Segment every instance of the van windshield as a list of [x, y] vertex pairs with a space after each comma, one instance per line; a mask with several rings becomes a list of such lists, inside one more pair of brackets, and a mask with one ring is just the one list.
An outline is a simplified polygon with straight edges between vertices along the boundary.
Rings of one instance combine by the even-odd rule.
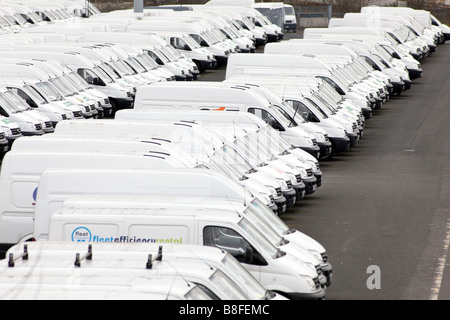
[[272, 210], [259, 199], [254, 198], [246, 210], [252, 211], [256, 215], [260, 216], [261, 218], [266, 220], [267, 222], [278, 234], [283, 235], [290, 234], [291, 230], [278, 216], [274, 214]]
[[274, 246], [278, 247], [283, 245], [287, 243], [285, 239], [284, 239], [276, 232], [274, 230], [260, 214], [253, 207], [249, 206], [245, 211], [246, 218], [266, 237], [268, 241], [272, 243]]
[[59, 101], [63, 100], [63, 97], [50, 83], [46, 82], [38, 82], [40, 83], [36, 83], [36, 86], [43, 91], [45, 95], [49, 97], [51, 101]]
[[198, 286], [193, 287], [188, 293], [185, 294], [185, 298], [188, 300], [195, 300], [193, 301], [200, 300], [211, 300], [211, 298]]
[[33, 99], [36, 104], [45, 104], [49, 102], [44, 98], [40, 92], [39, 92], [33, 87], [29, 85], [25, 85], [24, 88], [26, 91], [27, 95], [28, 95]]
[[84, 90], [91, 89], [91, 88], [87, 82], [80, 76], [77, 73], [73, 72], [71, 74], [65, 75], [66, 79], [72, 83], [75, 87], [81, 90]]
[[[242, 266], [230, 253], [226, 253], [224, 259], [221, 261], [225, 268], [231, 272], [235, 277], [239, 278], [240, 282], [244, 285], [242, 289], [246, 290], [248, 296], [254, 297], [259, 300], [266, 299], [268, 298], [268, 293], [266, 289], [244, 268]], [[249, 294], [250, 291], [253, 294]]]
[[99, 66], [95, 66], [97, 67], [94, 67], [94, 72], [98, 75], [100, 79], [107, 83], [112, 83], [114, 82], [113, 78], [100, 67]]
[[244, 176], [246, 174], [253, 173], [257, 171], [231, 146], [225, 145], [215, 154], [219, 160], [231, 167], [235, 168], [240, 174], [240, 176]]
[[238, 224], [254, 241], [253, 243], [257, 244], [262, 250], [260, 251], [268, 253], [267, 254], [274, 259], [280, 257], [280, 250], [273, 245], [256, 227], [245, 218], [242, 218]]
[[3, 94], [0, 93], [0, 105], [3, 109], [7, 111], [8, 114], [16, 114], [22, 112], [22, 110], [16, 106]]
[[30, 109], [32, 109], [30, 105], [28, 105], [26, 101], [19, 96], [16, 92], [10, 90], [4, 93], [6, 97], [10, 99], [13, 104], [19, 109], [22, 111], [32, 110]]
[[210, 278], [210, 281], [218, 287], [216, 288], [220, 288], [222, 293], [225, 295], [227, 300], [247, 300], [248, 298], [238, 286], [228, 277], [220, 270], [216, 270]]

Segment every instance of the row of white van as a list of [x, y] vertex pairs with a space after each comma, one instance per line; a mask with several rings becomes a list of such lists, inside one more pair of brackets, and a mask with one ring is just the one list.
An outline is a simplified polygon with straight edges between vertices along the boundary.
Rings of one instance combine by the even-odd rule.
[[[216, 120], [216, 111], [188, 112], [136, 111], [118, 112], [124, 117], [135, 112], [140, 120], [68, 121], [59, 123], [54, 134], [40, 137], [25, 137], [18, 139], [3, 161], [0, 180], [2, 193], [1, 241], [5, 248], [16, 242], [23, 242], [32, 238], [37, 241], [130, 242], [141, 241], [216, 246], [231, 253], [268, 289], [293, 298], [323, 298], [332, 278], [332, 269], [325, 250], [319, 243], [297, 230], [289, 229], [269, 207], [276, 197], [292, 195], [289, 190], [275, 190], [280, 168], [300, 170], [304, 164], [298, 149], [280, 151], [278, 161], [269, 153], [271, 163], [240, 174], [249, 154], [259, 156], [273, 151], [263, 138], [269, 139], [272, 130], [256, 117], [245, 112], [231, 113]], [[60, 209], [77, 208], [66, 223], [61, 220]], [[253, 140], [248, 147], [241, 147], [247, 138]], [[24, 165], [31, 157], [34, 161], [26, 165], [27, 173], [23, 172]], [[279, 136], [272, 146], [281, 146]], [[169, 117], [186, 121], [170, 122]], [[294, 182], [302, 181], [300, 177], [293, 176]]]
[[[262, 59], [271, 58], [279, 66], [258, 66], [248, 78], [229, 77], [224, 83], [180, 82], [160, 82], [137, 87], [134, 110], [117, 112], [115, 120], [99, 121], [60, 121], [51, 135], [18, 139], [3, 161], [0, 179], [1, 202], [0, 242], [5, 248], [32, 239], [52, 246], [54, 241], [103, 243], [110, 242], [114, 244], [137, 242], [191, 244], [216, 247], [231, 253], [265, 289], [293, 298], [323, 298], [332, 278], [332, 269], [325, 249], [316, 241], [297, 230], [289, 229], [276, 215], [308, 193], [314, 192], [322, 176], [318, 162], [322, 152], [336, 152], [337, 138], [332, 143], [327, 133], [307, 117], [301, 121], [299, 106], [289, 109], [284, 94], [297, 95], [299, 105], [309, 97], [320, 106], [334, 106], [322, 119], [332, 118], [328, 126], [343, 130], [342, 140], [347, 147], [361, 137], [365, 119], [373, 109], [382, 105], [394, 91], [392, 74], [370, 70], [354, 49], [347, 49], [344, 54], [321, 58], [311, 54], [297, 55], [264, 54]], [[227, 296], [210, 283], [209, 287], [217, 297], [238, 299], [244, 290], [231, 296], [231, 285], [224, 285]], [[308, 63], [316, 68], [304, 74], [303, 78], [291, 77], [297, 70], [291, 67], [298, 63]], [[349, 73], [357, 81], [341, 88], [342, 93], [323, 79], [336, 79], [346, 85]], [[278, 92], [268, 91], [269, 82], [259, 82], [269, 75], [272, 81], [282, 82]], [[42, 277], [29, 277], [30, 284], [16, 287], [22, 292], [37, 286]], [[227, 73], [239, 66], [233, 58], [249, 55], [233, 54], [228, 62]], [[290, 70], [273, 77], [274, 70], [281, 70], [281, 60], [291, 64]], [[67, 254], [62, 252], [47, 264], [54, 267], [58, 257]], [[61, 271], [73, 266], [64, 261]], [[194, 277], [191, 268], [186, 269], [186, 276]], [[314, 137], [322, 135], [321, 148]], [[59, 289], [66, 290], [62, 276]], [[86, 277], [100, 275], [86, 271]], [[14, 285], [5, 285], [6, 290], [14, 289]], [[100, 286], [110, 280], [99, 279]], [[128, 285], [135, 278], [126, 278]], [[40, 266], [37, 262], [33, 267], [41, 270]], [[319, 73], [323, 78], [315, 80]]]
[[[252, 52], [257, 45], [264, 44], [269, 40], [277, 41], [282, 38], [282, 33], [277, 26], [271, 25], [264, 16], [255, 10], [247, 9], [243, 11], [230, 7], [228, 11], [218, 7], [194, 6], [195, 10], [178, 12], [167, 7], [163, 10], [146, 10], [142, 16], [130, 11], [119, 11], [101, 15], [94, 7], [89, 13], [81, 12], [89, 7], [80, 5], [79, 1], [60, 2], [31, 0], [24, 4], [18, 5], [5, 2], [14, 12], [13, 17], [21, 17], [27, 20], [11, 32], [5, 31], [0, 38], [0, 54], [2, 58], [1, 78], [4, 91], [13, 91], [1, 106], [2, 126], [7, 141], [0, 139], [4, 150], [8, 149], [6, 142], [10, 145], [20, 135], [39, 135], [53, 131], [56, 124], [65, 119], [99, 118], [113, 115], [117, 110], [131, 108], [137, 87], [158, 81], [189, 80], [197, 79], [199, 72], [215, 68], [219, 63], [226, 63], [228, 55], [233, 52]], [[80, 16], [90, 16], [81, 20]]]

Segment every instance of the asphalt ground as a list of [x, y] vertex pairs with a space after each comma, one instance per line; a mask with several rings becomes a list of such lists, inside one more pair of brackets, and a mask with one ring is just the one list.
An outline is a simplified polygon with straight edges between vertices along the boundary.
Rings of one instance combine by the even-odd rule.
[[[298, 229], [317, 240], [326, 248], [333, 266], [334, 281], [327, 291], [327, 300], [450, 300], [450, 269], [447, 258], [450, 235], [450, 75], [450, 43], [439, 46], [437, 51], [422, 62], [424, 73], [422, 78], [414, 80], [412, 88], [398, 97], [394, 97], [379, 110], [367, 122], [363, 138], [358, 145], [349, 152], [336, 157], [331, 162], [321, 162], [324, 178], [322, 187], [314, 194], [308, 197], [281, 217], [290, 227]], [[225, 66], [213, 72], [204, 74], [200, 79], [206, 81], [220, 81], [224, 79]], [[299, 34], [290, 34], [286, 37], [297, 37]]]

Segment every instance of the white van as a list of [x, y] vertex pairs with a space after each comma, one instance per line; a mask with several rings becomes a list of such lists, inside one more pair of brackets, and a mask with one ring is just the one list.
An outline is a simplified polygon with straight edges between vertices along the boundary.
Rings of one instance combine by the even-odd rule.
[[[249, 299], [234, 281], [229, 278], [222, 270], [209, 265], [201, 260], [181, 261], [175, 259], [165, 260], [163, 253], [130, 255], [125, 258], [118, 253], [110, 252], [112, 259], [103, 259], [92, 256], [85, 260], [82, 254], [78, 253], [69, 257], [49, 257], [45, 260], [26, 261], [19, 266], [9, 267], [9, 261], [4, 263], [0, 277], [0, 283], [19, 282], [24, 284], [63, 285], [69, 282], [76, 283], [81, 286], [109, 286], [130, 284], [139, 280], [139, 285], [144, 287], [154, 279], [175, 278], [181, 277], [190, 282], [195, 283], [205, 288], [205, 292], [211, 295], [214, 299], [225, 300], [245, 300]], [[43, 279], [46, 275], [52, 275], [51, 282], [48, 282], [49, 278]]]
[[227, 63], [228, 58], [232, 51], [225, 46], [220, 41], [209, 34], [210, 31], [206, 28], [202, 26], [196, 21], [191, 22], [187, 21], [181, 21], [177, 19], [174, 21], [167, 21], [167, 18], [152, 18], [141, 21], [134, 22], [127, 26], [127, 32], [140, 32], [138, 33], [157, 31], [175, 31], [188, 33], [193, 38], [197, 41], [199, 45], [206, 48], [212, 52], [219, 66]]
[[[84, 208], [101, 210], [114, 209], [128, 209], [143, 210], [151, 208], [165, 210], [204, 210], [223, 215], [239, 215], [247, 218], [249, 222], [262, 232], [269, 242], [276, 247], [297, 258], [304, 263], [315, 268], [318, 273], [321, 285], [331, 281], [323, 276], [322, 267], [326, 268], [331, 275], [331, 266], [328, 262], [324, 262], [322, 256], [316, 252], [311, 251], [310, 241], [303, 235], [290, 235], [288, 240], [279, 230], [279, 222], [274, 220], [274, 213], [262, 210], [262, 203], [255, 199], [244, 200], [247, 201], [227, 199], [221, 196], [220, 198], [210, 197], [205, 198], [200, 195], [192, 197], [164, 195], [160, 196], [139, 196], [118, 194], [114, 195], [87, 192], [83, 193], [82, 189], [75, 190], [58, 195], [54, 193], [55, 189], [48, 185], [48, 181], [60, 181], [59, 177], [55, 177], [55, 172], [62, 173], [64, 177], [69, 177], [73, 173], [84, 173], [80, 171], [71, 172], [60, 170], [43, 175], [41, 184], [45, 194], [38, 192], [35, 219], [35, 233], [37, 241], [47, 241], [63, 240], [67, 241], [68, 239], [53, 238], [49, 231], [49, 225], [52, 215], [60, 208], [68, 207], [80, 209]], [[92, 238], [89, 242], [104, 242], [101, 240]], [[86, 196], [74, 196], [74, 194], [86, 194]], [[277, 225], [272, 227], [273, 222]], [[71, 241], [76, 241], [73, 237]]]
[[[331, 74], [327, 77], [340, 78], [336, 73], [339, 69], [335, 62], [329, 61], [314, 55], [305, 54], [301, 55], [291, 54], [266, 54], [254, 54], [250, 56], [242, 54], [234, 54], [230, 59], [226, 73], [226, 79], [248, 73], [252, 69], [265, 69], [272, 70], [273, 75], [282, 75], [285, 70], [291, 70], [288, 72], [293, 73], [297, 70], [302, 70], [302, 72], [316, 73], [316, 77], [320, 77], [324, 74]], [[347, 87], [344, 80], [336, 79], [343, 84], [343, 94], [348, 95], [355, 99], [364, 98], [371, 103], [370, 93], [376, 94], [375, 90], [369, 91], [356, 85], [355, 91], [351, 88]]]
[[[314, 117], [309, 117], [305, 114], [305, 110], [299, 106], [309, 106], [307, 90], [302, 90], [305, 86], [305, 81], [311, 95], [318, 89], [317, 84], [319, 80], [312, 78], [273, 77], [269, 79], [265, 77], [251, 76], [253, 77], [234, 77], [228, 80], [229, 83], [243, 83], [257, 85], [263, 85], [282, 97], [284, 102], [283, 106], [285, 111], [298, 123], [305, 122], [309, 122], [321, 127], [327, 134], [328, 138], [332, 145], [332, 151], [328, 158], [329, 160], [335, 155], [348, 151], [351, 145], [356, 143], [357, 136], [352, 132], [348, 133], [343, 125], [324, 114], [320, 113]], [[316, 86], [314, 83], [316, 80]]]
[[53, 214], [51, 219], [49, 235], [63, 241], [70, 241], [75, 230], [83, 227], [84, 236], [91, 234], [93, 240], [108, 239], [114, 242], [139, 240], [149, 242], [161, 241], [171, 243], [204, 245], [217, 247], [233, 254], [262, 285], [268, 289], [284, 295], [292, 299], [299, 298], [319, 299], [325, 297], [325, 290], [321, 287], [316, 269], [309, 267], [294, 257], [281, 251], [272, 245], [259, 230], [254, 227], [245, 217], [241, 217], [236, 214], [221, 214], [220, 209], [216, 212], [211, 212], [200, 209], [169, 210], [153, 209], [144, 209], [137, 211], [133, 209], [115, 209], [101, 210], [97, 208], [91, 209], [64, 208]]
[[[109, 33], [101, 32], [91, 32], [82, 35], [81, 40], [86, 42], [97, 43], [110, 43], [136, 46], [142, 48], [142, 49], [150, 45], [155, 42], [151, 34], [137, 33], [113, 32]], [[187, 57], [196, 63], [197, 67], [200, 65], [206, 67], [212, 68], [212, 60], [213, 56], [212, 53], [205, 51], [189, 36], [185, 33], [179, 33], [178, 37], [184, 41], [183, 48], [180, 52]], [[163, 38], [166, 38], [167, 44], [174, 45], [166, 37], [166, 33], [161, 33], [151, 32]], [[188, 45], [190, 50], [184, 49], [184, 44]]]
[[7, 87], [7, 89], [13, 92], [26, 102], [30, 107], [46, 115], [51, 121], [54, 128], [58, 122], [68, 119], [84, 119], [81, 109], [80, 107], [66, 101], [53, 101], [41, 91], [43, 90], [36, 86], [38, 79], [27, 79], [24, 84], [23, 79], [11, 78], [1, 80], [2, 84]]
[[69, 106], [74, 106], [73, 109], [82, 112], [83, 117], [89, 118], [93, 117], [92, 111], [89, 105], [83, 105], [81, 101], [74, 99], [70, 97], [66, 98], [54, 85], [50, 83], [50, 76], [39, 68], [25, 62], [16, 62], [12, 59], [11, 63], [6, 62], [2, 63], [2, 67], [0, 73], [1, 76], [6, 79], [25, 80], [24, 83], [34, 83], [45, 95], [47, 97], [52, 101], [59, 101]]
[[266, 121], [293, 145], [306, 151], [318, 158], [320, 157], [320, 149], [315, 138], [298, 127], [290, 127], [290, 119], [286, 118], [281, 112], [266, 99], [248, 88], [230, 85], [222, 83], [200, 82], [193, 83], [169, 83], [172, 85], [167, 85], [160, 83], [142, 87], [137, 91], [135, 109], [172, 110], [182, 109], [187, 110], [202, 110], [229, 111], [249, 112], [254, 114]]
[[235, 113], [231, 112], [223, 113], [218, 117], [216, 111], [185, 111], [181, 110], [175, 111], [154, 111], [149, 109], [147, 110], [122, 110], [116, 114], [116, 119], [123, 120], [165, 120], [196, 123], [200, 124], [204, 122], [234, 125], [235, 128], [244, 127], [248, 134], [255, 135], [258, 140], [257, 145], [266, 145], [268, 149], [277, 157], [283, 158], [288, 157], [293, 157], [295, 161], [308, 163], [312, 170], [313, 175], [317, 180], [317, 187], [321, 185], [323, 173], [320, 169], [319, 161], [314, 157], [300, 148], [293, 147], [275, 130], [266, 124], [266, 122], [251, 113]]
[[[64, 76], [66, 71], [58, 62], [49, 60], [41, 60], [34, 58], [27, 59], [15, 58], [8, 58], [4, 55], [2, 61], [4, 64], [19, 65], [26, 65], [29, 67], [35, 69], [30, 74], [41, 82], [49, 83], [49, 85], [54, 89], [50, 91], [49, 86], [45, 87], [48, 96], [49, 95], [56, 96], [55, 100], [63, 101], [63, 103], [70, 103], [73, 105], [79, 106], [83, 113], [84, 117], [89, 118], [98, 118], [100, 113], [103, 115], [104, 111], [101, 105], [105, 101], [83, 92], [79, 92]], [[11, 79], [14, 75], [10, 73], [6, 77]]]
[[18, 47], [13, 50], [8, 52], [17, 56], [30, 58], [30, 51], [34, 58], [42, 59], [55, 60], [71, 69], [83, 78], [91, 86], [108, 96], [114, 112], [120, 109], [132, 108], [134, 103], [133, 94], [129, 87], [124, 87], [115, 82], [100, 66], [82, 55], [74, 52], [51, 52], [27, 50], [29, 53], [22, 54], [24, 47]]
[[[101, 286], [89, 285], [81, 286], [77, 284], [65, 284], [57, 285], [5, 283], [0, 283], [0, 300], [39, 300], [46, 301], [65, 300], [69, 301], [78, 300], [114, 300], [122, 301], [127, 300], [140, 300], [144, 301], [153, 300], [213, 300], [198, 285], [188, 282], [181, 278], [165, 278], [163, 279], [152, 279], [151, 283], [145, 286], [139, 287], [136, 291], [128, 285], [122, 286]], [[42, 277], [41, 280], [47, 282], [51, 281], [52, 277], [50, 274], [48, 277]]]
[[[201, 126], [205, 125], [212, 128], [217, 125], [221, 125], [216, 129], [224, 130], [223, 125], [227, 125], [229, 132], [237, 133], [242, 131], [245, 136], [246, 141], [252, 141], [253, 146], [261, 152], [261, 155], [270, 154], [268, 157], [274, 160], [278, 158], [288, 162], [292, 165], [305, 170], [307, 174], [302, 175], [302, 180], [308, 189], [314, 188], [314, 185], [320, 187], [322, 179], [322, 174], [318, 160], [306, 152], [298, 148], [295, 151], [298, 156], [292, 157], [290, 152], [280, 149], [282, 143], [278, 141], [283, 139], [280, 135], [273, 132], [276, 136], [276, 141], [270, 137], [266, 130], [275, 131], [270, 127], [261, 119], [252, 114], [240, 112], [236, 113], [227, 112], [218, 117], [216, 112], [198, 111], [173, 111], [131, 110], [122, 110], [116, 114], [115, 118], [120, 120], [149, 121], [166, 120], [183, 122], [197, 124]], [[311, 178], [314, 176], [317, 180], [314, 184]], [[297, 194], [297, 199], [300, 200], [302, 195]]]
[[[291, 205], [293, 205], [295, 192], [290, 184], [289, 176], [279, 180], [286, 175], [281, 172], [276, 179], [251, 167], [235, 149], [213, 135], [208, 131], [193, 125], [178, 123], [161, 123], [126, 121], [87, 121], [65, 122], [58, 125], [54, 131], [59, 135], [73, 135], [82, 132], [86, 135], [99, 135], [112, 137], [117, 136], [139, 137], [141, 139], [155, 138], [153, 142], [161, 146], [164, 142], [176, 144], [193, 157], [197, 166], [218, 170], [232, 177], [244, 185], [251, 185], [253, 190], [258, 190], [259, 195], [263, 198], [265, 203], [270, 204], [274, 201], [280, 214], [286, 210], [286, 200], [284, 194], [289, 196]], [[167, 149], [158, 151], [162, 157], [171, 155], [170, 145], [166, 145]], [[226, 157], [225, 149], [227, 150], [231, 160]], [[182, 162], [187, 158], [183, 158], [178, 160]]]
[[[406, 67], [409, 73], [410, 78], [413, 79], [421, 77], [423, 71], [419, 62], [410, 56], [402, 55], [400, 51], [386, 41], [378, 37], [353, 35], [349, 36], [328, 35], [322, 39], [297, 39], [292, 42], [298, 43], [302, 43], [313, 45], [314, 43], [329, 44], [334, 44], [337, 46], [344, 46], [356, 52], [357, 54], [365, 59], [367, 63], [378, 65], [379, 61], [392, 64], [393, 65], [399, 67]], [[375, 56], [374, 60], [371, 59]]]
[[32, 112], [27, 111], [23, 111], [11, 101], [11, 99], [4, 95], [5, 89], [0, 90], [0, 115], [8, 119], [8, 121], [15, 123], [19, 126], [23, 135], [42, 135], [46, 132], [44, 132], [45, 123], [50, 123], [49, 119], [47, 118], [43, 121], [39, 115], [37, 116]]
[[361, 13], [347, 13], [344, 15], [344, 19], [353, 20], [362, 20], [372, 24], [384, 26], [386, 22], [386, 26], [390, 22], [392, 22], [398, 26], [403, 29], [403, 33], [407, 32], [409, 39], [415, 39], [427, 45], [430, 53], [436, 51], [437, 43], [437, 38], [433, 36], [423, 32], [415, 27], [417, 26], [410, 20], [401, 15], [389, 14], [385, 13], [380, 15], [381, 14]]
[[[44, 241], [14, 245], [7, 253], [8, 261], [11, 253], [14, 261], [14, 267], [23, 267], [27, 266], [27, 262], [36, 263], [42, 262], [48, 259], [64, 259], [68, 258], [73, 263], [77, 253], [83, 254], [86, 251], [92, 253], [96, 260], [112, 260], [117, 259], [117, 255], [131, 259], [142, 258], [147, 258], [150, 253], [153, 259], [162, 254], [164, 261], [195, 261], [199, 260], [217, 269], [219, 269], [227, 276], [239, 285], [240, 289], [252, 300], [284, 300], [285, 298], [276, 293], [265, 288], [233, 257], [226, 251], [211, 247], [192, 245], [186, 244], [182, 246], [171, 244], [127, 243], [89, 243], [67, 242], [51, 241], [45, 242]], [[21, 260], [20, 258], [24, 253], [26, 249], [27, 260]]]
[[42, 172], [51, 167], [92, 167], [99, 168], [108, 167], [131, 168], [135, 167], [159, 169], [168, 168], [172, 169], [181, 167], [180, 162], [175, 159], [167, 157], [157, 157], [151, 154], [139, 155], [115, 153], [117, 154], [93, 152], [92, 153], [47, 151], [43, 152], [35, 151], [10, 151], [4, 157], [0, 174], [0, 248], [4, 252], [6, 248], [15, 243], [28, 240], [32, 238], [33, 221], [37, 188]]

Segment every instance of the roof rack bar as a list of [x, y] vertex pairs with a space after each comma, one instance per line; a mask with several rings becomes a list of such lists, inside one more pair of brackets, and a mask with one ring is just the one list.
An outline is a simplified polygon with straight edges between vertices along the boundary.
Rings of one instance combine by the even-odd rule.
[[24, 244], [24, 250], [22, 254], [15, 258], [14, 259], [14, 254], [12, 253], [9, 254], [8, 267], [14, 267], [15, 265], [15, 261], [21, 258], [23, 259], [21, 260], [28, 260], [28, 249], [27, 244]]
[[74, 264], [75, 266], [80, 267], [81, 265], [81, 261], [85, 259], [88, 260], [92, 260], [92, 244], [89, 244], [88, 247], [88, 252], [87, 252], [82, 256], [81, 257], [80, 253], [76, 253], [76, 258]]
[[152, 254], [150, 254], [149, 253], [147, 262], [146, 266], [146, 269], [152, 269], [154, 260], [155, 261], [162, 261], [162, 246], [159, 246], [158, 253], [154, 259], [153, 258]]

